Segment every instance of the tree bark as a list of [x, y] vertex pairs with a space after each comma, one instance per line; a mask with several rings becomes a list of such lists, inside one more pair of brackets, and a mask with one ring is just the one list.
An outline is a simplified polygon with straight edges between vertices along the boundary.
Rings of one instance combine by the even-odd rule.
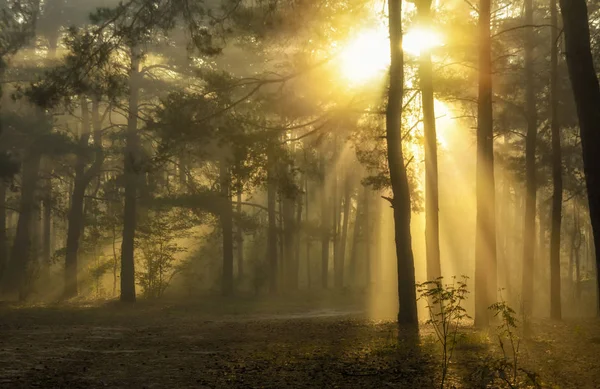
[[135, 283], [135, 266], [134, 259], [136, 223], [137, 219], [136, 208], [138, 187], [141, 167], [138, 132], [139, 86], [142, 76], [140, 72], [140, 59], [138, 50], [131, 48], [131, 60], [129, 78], [130, 91], [128, 111], [128, 118], [124, 159], [125, 199], [123, 221], [123, 228], [121, 258], [121, 291], [120, 300], [124, 302], [135, 302], [136, 298]]
[[328, 288], [329, 268], [329, 256], [330, 236], [329, 207], [325, 182], [326, 176], [325, 160], [323, 154], [321, 154], [321, 167], [323, 176], [321, 184], [322, 184], [321, 190], [321, 282], [323, 290]]
[[6, 191], [7, 183], [0, 178], [0, 281], [2, 278], [7, 265], [8, 257], [8, 246], [7, 230], [7, 226], [6, 199]]
[[365, 213], [364, 220], [364, 227], [365, 231], [364, 235], [365, 253], [366, 270], [365, 275], [366, 288], [370, 290], [372, 283], [372, 268], [371, 243], [371, 236], [370, 209], [370, 205], [372, 200], [372, 196], [367, 185], [364, 188]]
[[[585, 0], [559, 0], [563, 19], [567, 63], [579, 120], [584, 169], [588, 198], [590, 218], [592, 226], [595, 247], [600, 247], [600, 111], [600, 88], [591, 52], [587, 6]], [[596, 274], [600, 274], [600, 258], [595, 254]], [[597, 293], [600, 297], [600, 277], [597, 276]], [[598, 298], [597, 314], [600, 315], [600, 298]]]
[[[311, 254], [311, 236], [308, 232], [306, 235], [306, 263], [307, 271], [306, 269], [307, 281], [307, 287], [309, 290], [312, 286], [312, 278], [310, 254]], [[305, 220], [308, 226], [309, 220], [309, 191], [308, 178], [309, 177], [305, 176]]]
[[296, 237], [295, 216], [294, 212], [295, 208], [295, 200], [284, 194], [282, 200], [283, 216], [283, 235], [284, 251], [283, 260], [285, 264], [284, 268], [285, 270], [284, 276], [286, 288], [292, 290], [297, 289], [297, 284], [293, 281], [296, 279], [295, 272], [297, 275], [297, 268], [294, 263], [295, 259], [295, 239]]
[[[425, 202], [426, 224], [425, 230], [426, 242], [427, 280], [434, 280], [441, 276], [439, 232], [439, 203], [437, 145], [437, 139], [433, 87], [433, 76], [431, 54], [430, 50], [421, 50], [419, 64], [419, 74], [425, 144]], [[421, 0], [416, 3], [417, 7], [418, 19], [422, 26], [431, 26], [431, 0]]]
[[41, 155], [38, 150], [33, 150], [24, 158], [22, 169], [22, 178], [21, 197], [19, 207], [19, 213], [14, 241], [9, 266], [5, 275], [5, 281], [4, 286], [8, 289], [4, 291], [19, 291], [19, 300], [24, 301], [28, 297], [30, 290], [30, 284], [31, 246], [31, 226], [34, 213], [35, 201], [35, 194], [41, 159]]
[[411, 210], [410, 194], [402, 147], [401, 120], [404, 85], [402, 39], [402, 0], [388, 0], [388, 6], [391, 62], [390, 62], [388, 99], [386, 111], [386, 133], [388, 161], [393, 197], [391, 201], [394, 213], [395, 239], [397, 261], [399, 306], [398, 321], [399, 325], [418, 329], [418, 323], [415, 282], [415, 272], [410, 230]]
[[45, 265], [46, 266], [50, 265], [52, 252], [51, 253], [52, 237], [52, 230], [51, 232], [52, 224], [52, 183], [51, 178], [48, 178], [43, 201], [43, 234], [42, 238], [43, 242], [42, 253], [42, 259]]
[[[363, 210], [364, 204], [367, 200], [365, 197], [365, 192], [359, 194], [357, 198], [357, 206], [355, 214], [353, 229], [353, 233], [350, 256], [350, 282], [351, 286], [355, 287], [358, 285], [357, 278], [358, 260], [362, 225], [366, 218]], [[367, 232], [364, 230], [363, 234]]]
[[234, 276], [233, 272], [234, 264], [233, 237], [233, 213], [230, 188], [231, 184], [231, 174], [228, 161], [223, 157], [219, 163], [220, 175], [219, 173], [220, 183], [220, 191], [222, 206], [220, 214], [220, 220], [222, 232], [223, 262], [222, 285], [222, 294], [225, 296], [232, 296], [234, 289]]
[[488, 307], [496, 295], [497, 283], [496, 239], [495, 216], [495, 195], [494, 172], [492, 94], [492, 71], [490, 25], [491, 5], [491, 0], [481, 0], [479, 10], [479, 94], [478, 103], [476, 189], [477, 199], [475, 271], [475, 326], [486, 326], [489, 322], [489, 312]]
[[[244, 246], [243, 231], [240, 223], [239, 222], [236, 231], [237, 257], [237, 264], [238, 272], [237, 274], [239, 283], [244, 277]], [[242, 212], [242, 196], [241, 192], [237, 192], [237, 201], [236, 210], [239, 218], [241, 218]]]
[[276, 205], [277, 188], [273, 170], [274, 168], [274, 162], [271, 155], [269, 157], [268, 165], [267, 192], [268, 224], [267, 249], [267, 257], [269, 261], [269, 287], [270, 293], [274, 294], [277, 293], [278, 285], [278, 261], [277, 238], [277, 228]]
[[296, 205], [296, 215], [294, 229], [294, 248], [295, 250], [293, 263], [293, 267], [291, 275], [291, 283], [294, 290], [299, 288], [299, 280], [301, 249], [301, 231], [302, 217], [303, 205], [302, 196], [300, 193], [297, 198]]
[[340, 241], [339, 244], [339, 269], [336, 273], [337, 280], [336, 284], [336, 288], [343, 289], [344, 285], [344, 274], [346, 258], [346, 251], [350, 212], [350, 205], [352, 193], [352, 186], [349, 177], [345, 177], [344, 184], [344, 194], [343, 217]]
[[[533, 303], [533, 287], [534, 279], [533, 270], [535, 250], [535, 233], [536, 195], [537, 189], [535, 160], [537, 131], [537, 119], [534, 84], [534, 74], [533, 53], [534, 47], [533, 28], [528, 26], [525, 30], [525, 71], [526, 93], [526, 107], [527, 125], [525, 157], [526, 161], [526, 197], [524, 221], [524, 237], [522, 287], [522, 307], [526, 315], [531, 316]], [[529, 26], [533, 25], [533, 0], [525, 0], [525, 24]]]
[[558, 105], [559, 101], [558, 86], [558, 24], [557, 5], [556, 0], [550, 0], [551, 27], [551, 58], [550, 81], [550, 100], [551, 122], [552, 152], [552, 177], [553, 183], [552, 214], [551, 219], [552, 223], [550, 249], [550, 273], [551, 283], [550, 300], [550, 315], [552, 319], [560, 320], [562, 318], [561, 297], [560, 260], [563, 184], [562, 179], [562, 156], [560, 126], [558, 116]]

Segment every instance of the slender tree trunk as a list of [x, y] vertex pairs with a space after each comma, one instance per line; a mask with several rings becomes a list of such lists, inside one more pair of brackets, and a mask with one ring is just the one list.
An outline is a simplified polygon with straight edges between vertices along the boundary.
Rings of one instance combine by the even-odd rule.
[[[238, 284], [243, 279], [244, 275], [244, 246], [243, 231], [240, 223], [239, 222], [236, 231], [237, 252]], [[236, 210], [239, 218], [241, 218], [242, 212], [242, 196], [241, 192], [237, 192], [237, 206]]]
[[321, 159], [321, 167], [323, 175], [321, 199], [321, 281], [323, 290], [328, 288], [329, 268], [329, 256], [330, 234], [330, 227], [329, 216], [330, 212], [329, 207], [325, 182], [326, 176], [326, 170], [324, 157], [322, 154]]
[[[367, 200], [363, 191], [363, 193], [358, 194], [357, 200], [358, 198], [354, 221], [352, 242], [351, 246], [350, 259], [350, 282], [352, 287], [356, 287], [358, 285], [357, 278], [357, 274], [359, 251], [362, 224], [363, 224], [366, 218], [363, 211], [364, 204]], [[362, 233], [365, 234], [366, 230]]]
[[[522, 306], [526, 315], [531, 316], [533, 306], [534, 276], [533, 272], [535, 249], [535, 233], [536, 193], [537, 189], [535, 157], [536, 151], [537, 119], [534, 84], [534, 75], [533, 52], [534, 48], [533, 27], [528, 27], [525, 31], [525, 71], [526, 93], [526, 106], [527, 126], [525, 158], [526, 162], [526, 199], [524, 221], [524, 237], [522, 287]], [[533, 26], [533, 0], [525, 0], [525, 25]]]
[[0, 178], [0, 281], [2, 278], [7, 265], [8, 259], [8, 246], [7, 227], [6, 196], [6, 190], [7, 184], [4, 180]]
[[52, 222], [52, 183], [51, 178], [49, 178], [45, 189], [45, 193], [43, 201], [43, 238], [42, 257], [43, 261], [46, 266], [50, 265], [51, 261], [51, 242], [52, 236], [51, 232]]
[[364, 188], [364, 202], [365, 206], [364, 227], [364, 235], [365, 255], [366, 269], [365, 274], [366, 288], [370, 290], [372, 283], [372, 270], [371, 243], [372, 235], [370, 222], [371, 218], [370, 213], [370, 205], [372, 200], [372, 196], [367, 185]]
[[232, 296], [234, 289], [234, 271], [233, 228], [233, 212], [230, 185], [231, 187], [231, 174], [229, 164], [226, 158], [222, 158], [219, 165], [220, 171], [220, 191], [222, 206], [220, 214], [220, 220], [223, 238], [222, 242], [223, 246], [223, 262], [222, 285], [222, 292], [224, 296]]
[[491, 0], [480, 0], [479, 15], [479, 87], [478, 110], [477, 143], [477, 190], [476, 250], [475, 279], [475, 326], [486, 326], [489, 321], [489, 315], [488, 306], [496, 297], [497, 281], [495, 207], [493, 135], [492, 94], [492, 72], [490, 28]]
[[293, 267], [291, 275], [292, 279], [291, 280], [293, 290], [298, 289], [299, 285], [300, 259], [301, 255], [300, 251], [301, 247], [301, 229], [302, 219], [303, 203], [301, 194], [299, 194], [297, 198], [296, 211], [296, 217], [294, 227], [294, 248], [295, 250], [293, 263]]
[[411, 210], [411, 204], [407, 173], [403, 155], [402, 145], [401, 122], [404, 80], [402, 41], [402, 0], [388, 0], [390, 47], [391, 58], [389, 75], [390, 80], [386, 113], [386, 133], [388, 160], [393, 197], [391, 201], [394, 213], [395, 237], [397, 260], [399, 307], [398, 324], [408, 326], [416, 329], [418, 325], [415, 282], [415, 272], [410, 230]]
[[[587, 6], [585, 0], [560, 0], [564, 29], [566, 52], [566, 58], [575, 99], [579, 121], [583, 154], [584, 171], [587, 189], [590, 217], [593, 231], [595, 247], [600, 247], [600, 111], [600, 89], [591, 51]], [[600, 258], [595, 254], [596, 274], [600, 274]], [[597, 293], [600, 297], [600, 277], [597, 277]], [[597, 314], [600, 315], [600, 298], [598, 298]]]
[[283, 195], [282, 201], [283, 215], [283, 231], [282, 229], [283, 236], [284, 254], [283, 256], [285, 264], [285, 270], [284, 277], [286, 288], [292, 290], [297, 289], [297, 283], [294, 282], [295, 277], [294, 273], [298, 270], [294, 263], [295, 257], [295, 239], [296, 237], [295, 216], [294, 212], [295, 208], [295, 201], [287, 196]]
[[550, 298], [551, 300], [550, 315], [552, 319], [560, 320], [562, 318], [561, 299], [560, 258], [563, 185], [562, 180], [562, 159], [560, 125], [558, 119], [558, 105], [559, 101], [558, 88], [558, 26], [557, 7], [556, 0], [550, 0], [551, 26], [551, 58], [550, 81], [550, 100], [551, 122], [552, 150], [552, 174], [553, 186], [552, 209], [552, 224], [550, 248], [550, 271], [551, 285]]
[[[311, 257], [311, 236], [307, 231], [306, 236], [306, 263], [307, 271], [306, 269], [307, 279], [307, 286], [309, 290], [312, 286]], [[308, 178], [306, 175], [305, 180], [305, 220], [308, 226], [309, 220], [309, 191]]]
[[140, 70], [140, 61], [138, 50], [131, 48], [131, 65], [129, 79], [130, 91], [128, 109], [128, 118], [124, 159], [125, 199], [123, 221], [123, 230], [121, 256], [121, 291], [120, 300], [124, 302], [135, 302], [136, 298], [135, 283], [135, 264], [134, 260], [135, 236], [137, 214], [136, 207], [141, 167], [138, 130], [139, 90], [142, 77]]
[[278, 260], [277, 237], [277, 227], [276, 204], [277, 190], [276, 183], [273, 171], [274, 167], [274, 161], [272, 161], [272, 157], [270, 157], [267, 180], [268, 182], [267, 194], [268, 222], [267, 251], [267, 255], [269, 262], [269, 287], [270, 293], [274, 294], [277, 293], [278, 285]]
[[[340, 263], [340, 221], [341, 217], [340, 212], [340, 199], [338, 196], [338, 175], [337, 170], [334, 165], [333, 180], [333, 192], [332, 199], [333, 203], [332, 212], [332, 234], [334, 275], [334, 289], [341, 289], [340, 281], [343, 279], [340, 275], [341, 270]], [[337, 137], [335, 139], [334, 147], [337, 148]], [[334, 150], [334, 161], [336, 153]]]
[[350, 212], [350, 207], [352, 191], [352, 187], [349, 176], [344, 179], [344, 195], [343, 218], [341, 234], [339, 246], [339, 269], [336, 273], [337, 281], [336, 289], [343, 289], [344, 285], [344, 274], [346, 258], [346, 251]]
[[[425, 170], [426, 176], [425, 180], [426, 246], [427, 280], [433, 280], [441, 276], [439, 232], [438, 168], [437, 153], [437, 141], [433, 87], [433, 78], [431, 54], [430, 50], [422, 50], [420, 54], [419, 67], [419, 72], [425, 143]], [[416, 2], [419, 22], [424, 26], [431, 25], [431, 0], [421, 0]]]

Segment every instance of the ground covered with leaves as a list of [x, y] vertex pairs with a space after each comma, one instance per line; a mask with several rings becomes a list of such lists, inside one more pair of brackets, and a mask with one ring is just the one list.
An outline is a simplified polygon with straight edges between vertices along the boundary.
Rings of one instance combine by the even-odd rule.
[[[352, 306], [310, 308], [306, 306], [235, 304], [214, 300], [209, 305], [138, 304], [134, 306], [115, 303], [87, 305], [83, 304], [34, 307], [0, 307], [0, 388], [364, 388], [433, 388], [439, 385], [439, 354], [430, 329], [424, 326], [418, 346], [401, 335], [393, 323], [375, 323], [364, 319], [363, 314]], [[600, 354], [600, 321], [589, 320], [563, 323], [534, 322], [532, 339], [521, 341], [519, 365], [539, 375], [544, 386], [566, 388], [600, 388], [600, 370], [597, 359]], [[464, 336], [457, 347], [448, 384], [458, 387], [482, 387], [482, 368], [502, 354], [493, 333], [463, 328]]]

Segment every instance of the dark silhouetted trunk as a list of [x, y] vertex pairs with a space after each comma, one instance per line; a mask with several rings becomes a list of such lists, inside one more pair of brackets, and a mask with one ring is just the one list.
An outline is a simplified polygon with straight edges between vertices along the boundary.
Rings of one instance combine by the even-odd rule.
[[52, 236], [51, 232], [52, 220], [52, 183], [50, 177], [47, 181], [43, 202], [43, 215], [42, 238], [42, 258], [43, 262], [46, 266], [50, 265], [51, 261], [51, 256]]
[[294, 284], [294, 273], [298, 271], [294, 263], [295, 259], [295, 240], [296, 236], [295, 217], [295, 201], [284, 194], [282, 199], [283, 219], [283, 231], [282, 229], [283, 236], [284, 252], [283, 259], [285, 272], [283, 276], [285, 281], [285, 288], [293, 290], [297, 288], [297, 284]]
[[[243, 231], [240, 221], [238, 224], [236, 231], [237, 258], [237, 265], [238, 271], [237, 275], [240, 282], [244, 276], [244, 246]], [[236, 209], [239, 219], [242, 215], [242, 196], [241, 192], [238, 192], [237, 197], [237, 202]]]
[[322, 182], [321, 205], [321, 282], [323, 290], [328, 288], [329, 268], [329, 256], [330, 234], [330, 227], [329, 216], [330, 212], [329, 207], [325, 182], [326, 182], [326, 169], [323, 154], [321, 157], [321, 166], [323, 177]]
[[35, 212], [35, 199], [36, 185], [40, 168], [41, 156], [37, 150], [33, 150], [25, 158], [22, 165], [22, 175], [21, 196], [19, 206], [19, 213], [14, 241], [9, 265], [5, 275], [5, 282], [2, 284], [7, 288], [6, 291], [19, 291], [19, 300], [23, 301], [29, 296], [31, 277], [30, 268], [32, 260], [31, 255], [31, 230], [33, 219]]
[[552, 223], [550, 247], [550, 283], [551, 287], [550, 296], [550, 318], [560, 320], [562, 317], [561, 296], [560, 260], [561, 238], [562, 204], [563, 181], [562, 183], [562, 159], [560, 125], [558, 119], [558, 105], [559, 101], [558, 88], [558, 26], [557, 7], [556, 0], [550, 0], [551, 26], [551, 58], [550, 81], [550, 102], [551, 124], [552, 148], [552, 174], [553, 186], [552, 209]]
[[[600, 247], [600, 108], [600, 88], [591, 52], [587, 6], [585, 0], [560, 0], [560, 4], [563, 18], [567, 63], [579, 120], [585, 179], [586, 181], [590, 217], [593, 231], [595, 247]], [[595, 254], [596, 274], [600, 274], [600, 258]], [[600, 277], [597, 277], [597, 292], [600, 297]], [[600, 315], [600, 298], [598, 298], [597, 314]]]
[[8, 248], [7, 231], [7, 227], [6, 196], [6, 190], [7, 184], [4, 180], [0, 179], [0, 281], [4, 274], [8, 261]]
[[346, 177], [344, 181], [344, 193], [343, 216], [341, 231], [341, 235], [339, 241], [339, 254], [338, 267], [336, 270], [336, 289], [343, 289], [344, 285], [344, 274], [346, 258], [346, 251], [350, 212], [350, 208], [352, 189], [350, 178]]
[[366, 288], [370, 288], [372, 283], [372, 270], [371, 243], [372, 235], [370, 222], [371, 218], [370, 213], [370, 205], [372, 200], [372, 196], [368, 187], [366, 185], [364, 188], [364, 202], [365, 206], [364, 227], [365, 260], [366, 264], [366, 270], [365, 274]]
[[121, 291], [120, 300], [124, 302], [135, 302], [136, 298], [135, 283], [135, 264], [134, 260], [137, 198], [141, 167], [138, 130], [139, 92], [141, 79], [140, 66], [140, 59], [137, 50], [131, 49], [131, 65], [129, 79], [130, 91], [128, 109], [129, 108], [124, 157], [124, 177], [125, 195], [121, 257]]
[[268, 231], [267, 242], [267, 257], [269, 261], [269, 289], [272, 294], [276, 293], [278, 288], [278, 260], [277, 237], [277, 218], [276, 214], [277, 186], [273, 172], [273, 160], [269, 161], [267, 184]]
[[233, 214], [231, 192], [230, 188], [231, 184], [231, 172], [227, 159], [222, 158], [219, 165], [220, 171], [219, 175], [220, 181], [220, 191], [222, 207], [220, 214], [220, 220], [222, 232], [223, 257], [222, 292], [224, 296], [231, 296], [233, 293], [234, 268], [233, 231]]
[[391, 62], [390, 60], [388, 103], [386, 111], [386, 133], [388, 161], [393, 197], [391, 201], [394, 213], [395, 242], [397, 258], [398, 288], [399, 303], [398, 324], [416, 328], [418, 327], [415, 281], [415, 272], [410, 230], [411, 210], [410, 194], [406, 169], [404, 161], [402, 146], [401, 121], [403, 94], [404, 70], [402, 46], [402, 0], [388, 0]]
[[[306, 269], [307, 279], [307, 286], [309, 290], [312, 286], [311, 257], [311, 236], [307, 231], [306, 236], [306, 263], [307, 271]], [[308, 179], [306, 175], [305, 180], [305, 220], [307, 224], [308, 228], [311, 228], [308, 226], [309, 220], [309, 190]]]
[[[533, 304], [533, 287], [534, 280], [533, 269], [535, 250], [535, 240], [536, 196], [537, 189], [535, 160], [537, 131], [537, 119], [534, 84], [534, 73], [533, 54], [534, 46], [533, 27], [527, 27], [525, 31], [525, 71], [526, 93], [526, 106], [527, 126], [525, 155], [526, 183], [526, 198], [524, 219], [523, 252], [522, 295], [522, 308], [525, 315], [531, 315]], [[525, 0], [525, 24], [529, 26], [533, 25], [533, 0]]]
[[[433, 280], [441, 276], [439, 232], [438, 166], [437, 155], [437, 140], [435, 116], [433, 86], [433, 78], [431, 54], [429, 50], [421, 50], [419, 64], [419, 77], [420, 83], [425, 145], [425, 202], [426, 224], [426, 248], [427, 280]], [[424, 26], [431, 26], [431, 0], [421, 0], [416, 2], [419, 22]]]
[[71, 197], [71, 204], [68, 215], [67, 241], [66, 246], [64, 298], [71, 298], [77, 296], [78, 292], [77, 286], [78, 264], [78, 252], [80, 237], [83, 233], [84, 215], [84, 197], [86, 188], [88, 183], [85, 182], [85, 167], [86, 163], [85, 148], [88, 144], [91, 133], [91, 127], [88, 103], [86, 97], [81, 97], [82, 131], [79, 142], [79, 153], [77, 157], [75, 168], [74, 188]]
[[[334, 284], [334, 289], [341, 289], [340, 281], [342, 281], [340, 261], [340, 225], [341, 217], [340, 212], [341, 208], [340, 199], [338, 195], [338, 176], [336, 168], [334, 164], [334, 170], [332, 174], [333, 178], [332, 211], [332, 246], [333, 246]], [[337, 138], [335, 138], [334, 148], [337, 148]], [[335, 158], [337, 150], [333, 153]]]
[[[365, 197], [365, 192], [359, 194], [357, 204], [353, 227], [353, 233], [350, 256], [350, 283], [355, 288], [358, 284], [357, 275], [359, 252], [362, 225], [365, 221], [367, 215], [364, 215], [363, 208], [367, 200]], [[365, 240], [365, 247], [366, 245], [366, 238]], [[366, 230], [362, 233], [365, 234]]]
[[295, 251], [293, 261], [293, 267], [291, 275], [291, 283], [293, 289], [298, 289], [299, 285], [300, 260], [301, 236], [300, 237], [301, 232], [302, 216], [303, 206], [302, 195], [300, 193], [297, 198], [296, 207], [296, 215], [294, 233], [294, 247]]
[[488, 306], [495, 300], [497, 285], [495, 206], [494, 163], [493, 144], [492, 84], [492, 71], [490, 25], [491, 5], [491, 0], [481, 0], [479, 10], [479, 96], [478, 101], [476, 191], [477, 199], [475, 273], [475, 326], [486, 326], [489, 322], [489, 313]]

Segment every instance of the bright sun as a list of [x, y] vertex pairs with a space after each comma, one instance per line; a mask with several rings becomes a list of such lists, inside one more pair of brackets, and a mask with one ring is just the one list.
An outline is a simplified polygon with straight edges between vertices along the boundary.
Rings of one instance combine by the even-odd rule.
[[[377, 29], [372, 29], [363, 31], [347, 43], [342, 51], [340, 59], [342, 72], [344, 77], [354, 83], [362, 83], [382, 75], [387, 70], [390, 60], [390, 54], [388, 34], [384, 27]], [[443, 43], [441, 36], [432, 30], [420, 28], [415, 28], [404, 35], [403, 46], [405, 53], [416, 56], [420, 54], [421, 50], [428, 50], [442, 45]]]

